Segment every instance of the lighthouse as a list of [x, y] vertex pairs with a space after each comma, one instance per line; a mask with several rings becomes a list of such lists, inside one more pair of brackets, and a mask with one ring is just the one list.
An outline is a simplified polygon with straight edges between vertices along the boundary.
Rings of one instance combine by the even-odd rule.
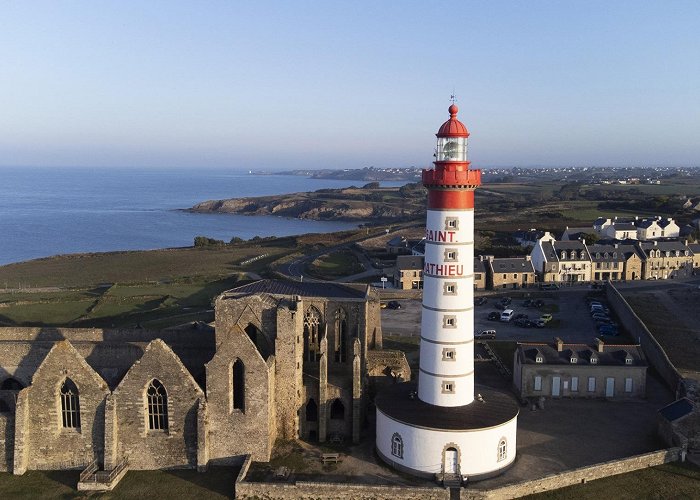
[[420, 363], [417, 385], [413, 382], [397, 384], [377, 396], [376, 450], [382, 459], [395, 468], [422, 477], [438, 477], [455, 484], [487, 478], [502, 473], [515, 459], [518, 405], [510, 395], [474, 383], [474, 192], [481, 184], [481, 171], [470, 169], [467, 153], [468, 130], [458, 118], [458, 107], [453, 103], [448, 109], [449, 119], [442, 124], [437, 133], [434, 168], [423, 171], [422, 182], [428, 191], [425, 242], [424, 281], [420, 338]]

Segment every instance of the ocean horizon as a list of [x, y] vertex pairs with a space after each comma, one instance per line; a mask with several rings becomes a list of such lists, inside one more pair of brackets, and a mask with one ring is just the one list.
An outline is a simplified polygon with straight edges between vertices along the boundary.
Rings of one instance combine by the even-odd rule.
[[[125, 168], [45, 167], [0, 167], [0, 265], [61, 254], [155, 249], [192, 246], [194, 237], [199, 235], [228, 241], [234, 237], [249, 239], [255, 236], [284, 236], [296, 234], [333, 232], [357, 227], [357, 223], [303, 220], [271, 216], [248, 216], [228, 214], [200, 214], [181, 211], [205, 200], [272, 195], [365, 185], [365, 181], [318, 179], [286, 175], [251, 175], [245, 170], [161, 168], [147, 169]], [[382, 182], [382, 186], [399, 186], [406, 182]]]

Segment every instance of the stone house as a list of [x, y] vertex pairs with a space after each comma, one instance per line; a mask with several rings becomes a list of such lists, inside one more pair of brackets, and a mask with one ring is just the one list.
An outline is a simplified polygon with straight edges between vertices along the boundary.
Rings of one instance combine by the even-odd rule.
[[693, 273], [696, 275], [700, 273], [700, 243], [693, 243], [687, 245], [692, 254], [692, 259]]
[[533, 267], [542, 282], [584, 282], [591, 281], [591, 257], [584, 241], [556, 241], [550, 233], [546, 232], [533, 248], [530, 255]]
[[643, 256], [643, 262], [642, 279], [667, 279], [677, 277], [687, 277], [692, 275], [693, 269], [693, 257], [692, 252], [688, 246], [683, 242], [677, 241], [659, 241], [655, 240], [650, 242], [640, 242], [636, 245]]
[[486, 256], [484, 263], [487, 266], [488, 280], [487, 286], [492, 289], [511, 288], [525, 288], [535, 284], [535, 272], [529, 255], [521, 258], [495, 258], [492, 256]]
[[608, 238], [617, 240], [638, 239], [638, 228], [633, 222], [615, 222], [605, 228], [603, 235]]
[[640, 345], [606, 345], [601, 339], [596, 339], [596, 345], [568, 344], [557, 338], [553, 344], [541, 343], [519, 343], [514, 355], [513, 382], [517, 392], [522, 399], [543, 397], [552, 398], [568, 397], [575, 398], [593, 398], [628, 399], [645, 397], [647, 363]]
[[474, 258], [474, 290], [485, 290], [487, 286], [487, 269], [485, 263], [485, 257], [480, 255], [480, 256]]
[[386, 246], [388, 253], [397, 255], [410, 254], [411, 252], [411, 245], [407, 239], [403, 236], [397, 236], [387, 241]]
[[[28, 470], [79, 468], [95, 461], [103, 470], [113, 470], [127, 458], [130, 469], [151, 469], [179, 467], [205, 469], [209, 463], [239, 463], [247, 453], [260, 462], [269, 460], [275, 439], [344, 440], [357, 442], [365, 415], [367, 386], [373, 380], [369, 373], [383, 377], [388, 370], [410, 378], [404, 356], [382, 350], [379, 299], [368, 287], [320, 283], [296, 283], [262, 280], [235, 288], [218, 297], [215, 304], [216, 328], [189, 328], [162, 331], [53, 328], [0, 328], [0, 469], [20, 474]], [[389, 359], [391, 366], [380, 365]]]
[[422, 289], [424, 259], [422, 256], [408, 255], [401, 255], [396, 257], [396, 264], [394, 270], [393, 277], [394, 287], [405, 290], [416, 289]]
[[619, 244], [609, 245], [595, 244], [588, 247], [592, 262], [592, 277], [593, 281], [604, 281], [608, 280], [615, 281], [625, 278], [624, 272], [626, 257]]

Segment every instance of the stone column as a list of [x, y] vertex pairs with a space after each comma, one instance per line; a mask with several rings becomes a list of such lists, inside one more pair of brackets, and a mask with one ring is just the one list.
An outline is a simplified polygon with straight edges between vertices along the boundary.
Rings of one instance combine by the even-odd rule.
[[359, 339], [355, 338], [353, 345], [353, 372], [352, 415], [352, 438], [354, 445], [360, 442], [360, 427], [362, 414], [361, 411], [361, 393], [362, 389], [361, 360], [361, 345]]
[[103, 466], [104, 470], [112, 470], [117, 464], [119, 460], [118, 453], [118, 433], [116, 409], [116, 401], [114, 395], [110, 393], [106, 398], [105, 407], [105, 422], [104, 445], [104, 462]]
[[319, 378], [319, 394], [318, 417], [318, 432], [319, 442], [325, 442], [327, 435], [327, 420], [328, 416], [327, 399], [328, 369], [328, 347], [326, 331], [320, 343]]
[[15, 430], [14, 457], [12, 469], [14, 475], [21, 475], [25, 473], [27, 469], [30, 442], [29, 441], [28, 429], [29, 411], [28, 392], [31, 388], [25, 388], [18, 393], [15, 412]]
[[207, 414], [207, 403], [203, 398], [198, 399], [197, 416], [197, 468], [198, 472], [205, 472], [208, 467], [209, 456], [208, 437]]

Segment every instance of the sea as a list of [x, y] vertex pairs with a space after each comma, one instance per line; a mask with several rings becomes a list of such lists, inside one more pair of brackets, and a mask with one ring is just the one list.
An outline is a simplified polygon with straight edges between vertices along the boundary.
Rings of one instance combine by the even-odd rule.
[[[358, 223], [302, 220], [272, 216], [247, 216], [227, 214], [200, 214], [180, 211], [204, 200], [271, 195], [364, 185], [364, 181], [313, 179], [300, 176], [251, 174], [246, 171], [218, 169], [175, 169], [16, 167], [0, 167], [0, 265], [60, 254], [152, 249], [191, 246], [195, 237], [200, 235], [228, 241], [233, 237], [249, 239], [255, 236], [282, 236], [307, 233], [324, 233], [354, 228]], [[400, 186], [405, 182], [383, 182], [382, 186]]]

